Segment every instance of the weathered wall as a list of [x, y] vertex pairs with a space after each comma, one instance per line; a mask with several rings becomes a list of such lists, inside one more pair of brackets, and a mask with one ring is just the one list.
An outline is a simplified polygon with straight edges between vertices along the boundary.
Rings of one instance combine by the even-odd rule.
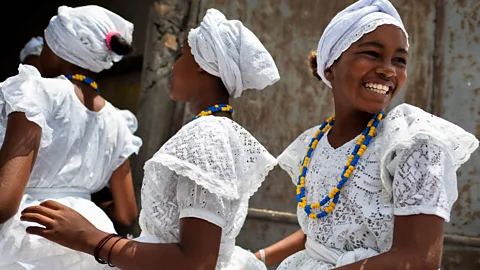
[[[435, 113], [459, 125], [480, 138], [480, 5], [480, 1], [456, 0], [442, 0], [440, 13], [442, 22], [439, 26], [437, 39], [440, 58], [438, 62], [435, 81], [437, 85], [435, 93]], [[458, 172], [458, 182], [459, 198], [452, 211], [451, 222], [446, 225], [446, 231], [449, 233], [474, 237], [480, 237], [480, 184], [479, 180], [480, 174], [480, 151], [476, 151], [468, 162], [462, 166]], [[480, 248], [472, 248], [455, 245], [445, 245], [444, 266], [449, 269], [480, 269]]]

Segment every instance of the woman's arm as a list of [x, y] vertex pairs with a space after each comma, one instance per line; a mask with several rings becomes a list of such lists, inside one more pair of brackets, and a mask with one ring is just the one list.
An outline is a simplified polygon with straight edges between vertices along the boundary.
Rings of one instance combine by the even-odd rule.
[[433, 215], [423, 215], [399, 216], [395, 216], [393, 241], [392, 248], [386, 253], [348, 265], [334, 269], [343, 270], [372, 270], [381, 269], [404, 270], [438, 270], [441, 262], [443, 241], [444, 219]]
[[99, 205], [107, 214], [111, 219], [125, 226], [131, 226], [138, 214], [138, 213], [132, 179], [132, 175], [130, 165], [130, 161], [127, 159], [124, 163], [113, 172], [110, 181], [110, 189], [112, 194], [113, 200], [100, 203]]
[[0, 224], [3, 224], [17, 213], [21, 200], [34, 165], [40, 144], [41, 136], [41, 128], [36, 124], [28, 120], [23, 112], [14, 112], [9, 115], [7, 125], [5, 137], [0, 152]]
[[[265, 264], [268, 266], [277, 265], [281, 263], [285, 259], [291, 255], [301, 250], [305, 249], [306, 237], [302, 230], [298, 230], [298, 231], [285, 238], [274, 244], [264, 249], [265, 255]], [[254, 255], [259, 259], [261, 259], [260, 253], [257, 251]]]
[[[192, 270], [215, 269], [219, 251], [222, 229], [215, 225], [204, 220], [193, 218], [181, 218], [180, 223], [179, 243], [162, 244], [144, 243], [124, 239], [120, 240], [112, 249], [115, 239], [109, 240], [100, 253], [100, 258], [107, 261], [110, 252], [110, 262], [123, 270], [150, 269], [179, 269]], [[27, 233], [36, 234], [66, 247], [93, 255], [96, 246], [108, 234], [97, 229], [87, 220], [75, 211], [59, 203], [52, 201], [46, 201], [37, 206], [28, 207], [22, 213], [22, 221], [36, 222], [46, 227], [27, 227]]]

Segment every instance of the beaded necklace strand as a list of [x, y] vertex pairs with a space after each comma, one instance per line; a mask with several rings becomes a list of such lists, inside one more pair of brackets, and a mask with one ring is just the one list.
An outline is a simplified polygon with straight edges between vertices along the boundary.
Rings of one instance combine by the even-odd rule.
[[[367, 125], [366, 129], [362, 133], [357, 141], [353, 151], [349, 157], [336, 187], [334, 187], [328, 195], [324, 197], [322, 201], [311, 204], [307, 202], [305, 194], [305, 183], [309, 162], [318, 143], [324, 135], [333, 125], [335, 121], [335, 116], [330, 117], [326, 122], [322, 124], [315, 134], [307, 148], [300, 170], [300, 174], [298, 178], [296, 191], [297, 191], [296, 199], [299, 207], [303, 208], [306, 214], [312, 219], [319, 219], [328, 215], [335, 207], [338, 202], [340, 196], [340, 192], [344, 185], [348, 180], [359, 160], [367, 148], [371, 140], [375, 135], [375, 131], [378, 125], [383, 118], [384, 114], [383, 111], [374, 115]], [[323, 210], [317, 214], [311, 212], [312, 209], [315, 209], [323, 207]], [[324, 207], [328, 202], [330, 202], [328, 206]]]
[[66, 75], [66, 78], [70, 80], [75, 80], [80, 81], [91, 87], [98, 93], [100, 93], [100, 90], [97, 83], [92, 79], [80, 74], [68, 74], [70, 75]]
[[212, 106], [202, 111], [191, 120], [192, 121], [197, 119], [203, 116], [206, 116], [211, 115], [218, 112], [225, 112], [230, 113], [233, 117], [234, 112], [233, 107], [227, 104], [219, 104]]

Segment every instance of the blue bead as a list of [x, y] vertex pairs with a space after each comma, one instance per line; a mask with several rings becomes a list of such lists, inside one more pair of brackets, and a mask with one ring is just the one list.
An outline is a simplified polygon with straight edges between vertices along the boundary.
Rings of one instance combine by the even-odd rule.
[[337, 185], [336, 187], [339, 189], [341, 189], [343, 186], [343, 184], [341, 184], [341, 180]]
[[371, 137], [369, 136], [365, 138], [364, 143], [366, 145], [368, 145], [370, 143]]
[[312, 213], [311, 212], [311, 206], [310, 205], [306, 205], [304, 209], [304, 211], [308, 214]]
[[296, 200], [297, 202], [301, 202], [301, 196], [300, 195], [296, 195]]
[[308, 151], [307, 156], [310, 157], [311, 157], [312, 151], [313, 153], [313, 148], [310, 148]]
[[302, 176], [306, 176], [307, 171], [307, 167], [303, 167], [302, 174]]
[[300, 187], [300, 192], [303, 193], [305, 192], [305, 188], [303, 186], [301, 189]]

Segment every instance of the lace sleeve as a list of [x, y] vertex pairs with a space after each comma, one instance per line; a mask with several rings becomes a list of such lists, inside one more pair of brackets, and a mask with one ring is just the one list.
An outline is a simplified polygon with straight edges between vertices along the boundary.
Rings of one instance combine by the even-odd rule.
[[186, 218], [191, 217], [205, 220], [213, 224], [222, 228], [226, 225], [227, 217], [228, 213], [232, 212], [230, 207], [233, 201], [223, 198], [218, 195], [211, 193], [205, 188], [186, 177], [180, 176], [177, 185], [177, 198], [180, 216], [178, 218]]
[[301, 162], [305, 154], [306, 149], [315, 132], [319, 128], [316, 126], [305, 131], [292, 142], [278, 157], [278, 162], [281, 168], [287, 172], [291, 178], [294, 184], [296, 184]]
[[404, 150], [398, 157], [398, 164], [394, 172], [393, 186], [394, 212], [395, 215], [406, 215], [425, 214], [436, 215], [444, 219], [448, 222], [450, 217], [450, 212], [453, 204], [458, 197], [455, 165], [452, 157], [438, 146], [427, 141], [418, 141], [412, 148]]

